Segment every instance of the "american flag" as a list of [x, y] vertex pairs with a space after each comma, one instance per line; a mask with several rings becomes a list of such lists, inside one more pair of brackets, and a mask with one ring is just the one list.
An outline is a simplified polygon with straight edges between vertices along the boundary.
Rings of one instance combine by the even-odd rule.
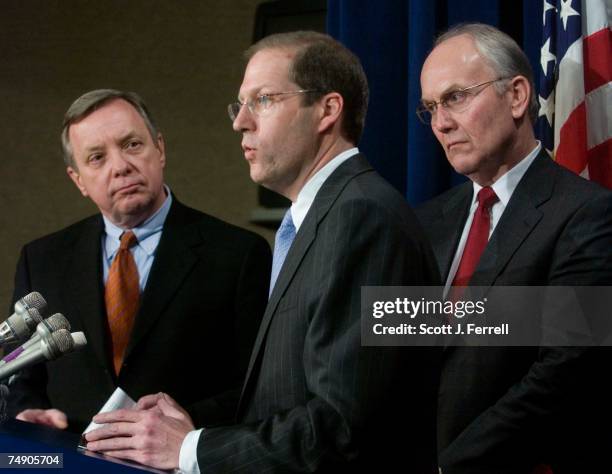
[[555, 160], [578, 174], [612, 189], [612, 34], [610, 28], [610, 18], [612, 7], [612, 0], [543, 0], [543, 34], [540, 57], [541, 61], [538, 132], [544, 146]]

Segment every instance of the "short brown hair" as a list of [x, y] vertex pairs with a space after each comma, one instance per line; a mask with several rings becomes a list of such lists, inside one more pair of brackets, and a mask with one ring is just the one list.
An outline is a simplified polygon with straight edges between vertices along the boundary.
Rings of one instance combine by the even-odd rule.
[[359, 141], [363, 131], [369, 95], [367, 79], [359, 60], [349, 49], [328, 35], [312, 31], [297, 31], [276, 34], [265, 37], [250, 47], [245, 53], [246, 61], [250, 60], [256, 53], [265, 49], [286, 49], [296, 52], [289, 73], [290, 79], [302, 89], [317, 90], [320, 94], [305, 94], [303, 100], [305, 105], [311, 105], [323, 95], [330, 92], [337, 92], [343, 97], [344, 105], [342, 120], [342, 130], [347, 139], [356, 145]]

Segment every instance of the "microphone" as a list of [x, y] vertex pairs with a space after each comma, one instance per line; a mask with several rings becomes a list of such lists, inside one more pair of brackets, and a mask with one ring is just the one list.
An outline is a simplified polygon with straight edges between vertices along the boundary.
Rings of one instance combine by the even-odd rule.
[[64, 354], [80, 349], [85, 346], [87, 342], [83, 332], [76, 332], [72, 334], [66, 329], [59, 329], [53, 333], [48, 337], [41, 338], [41, 340], [35, 348], [0, 367], [0, 380], [5, 379], [22, 370], [45, 360], [53, 360]]
[[17, 301], [14, 306], [15, 312], [5, 321], [0, 326], [0, 345], [20, 340], [27, 338], [42, 319], [41, 313], [46, 307], [46, 302], [40, 293], [36, 292], [32, 292]]
[[49, 337], [54, 332], [60, 329], [64, 329], [71, 330], [70, 324], [66, 318], [60, 313], [57, 313], [40, 322], [36, 327], [36, 331], [30, 339], [7, 355], [0, 361], [0, 367], [9, 362], [15, 359], [39, 342], [42, 338]]
[[77, 351], [81, 349], [87, 345], [87, 341], [85, 336], [83, 332], [80, 331], [71, 333], [72, 338], [74, 343], [73, 348], [74, 351]]

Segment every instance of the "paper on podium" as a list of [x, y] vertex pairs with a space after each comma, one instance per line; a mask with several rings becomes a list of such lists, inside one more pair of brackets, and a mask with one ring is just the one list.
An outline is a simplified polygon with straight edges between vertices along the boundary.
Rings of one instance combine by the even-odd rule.
[[[128, 394], [119, 387], [116, 388], [116, 389], [103, 406], [100, 410], [99, 413], [107, 412], [119, 409], [129, 409], [134, 407], [136, 403]], [[88, 432], [100, 427], [104, 425], [95, 423], [92, 421], [87, 427], [82, 434], [82, 438]]]
[[[130, 461], [112, 457], [98, 452], [88, 451], [86, 447], [87, 443], [84, 436], [88, 432], [100, 427], [104, 425], [91, 422], [81, 435], [80, 441], [78, 447], [82, 453], [88, 456], [93, 457], [111, 462], [128, 466], [150, 472], [162, 474], [169, 474], [180, 471], [177, 470], [161, 470]], [[118, 386], [100, 410], [99, 413], [107, 412], [119, 409], [130, 409], [136, 406], [136, 402], [123, 390]]]

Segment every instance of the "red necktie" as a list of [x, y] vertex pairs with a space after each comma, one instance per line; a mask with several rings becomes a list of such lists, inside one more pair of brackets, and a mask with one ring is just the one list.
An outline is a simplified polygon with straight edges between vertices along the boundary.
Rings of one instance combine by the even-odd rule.
[[552, 469], [549, 465], [541, 464], [539, 465], [538, 465], [533, 469], [532, 474], [553, 474], [553, 470]]
[[136, 314], [138, 310], [140, 295], [138, 270], [129, 248], [137, 243], [137, 239], [133, 232], [129, 231], [123, 233], [120, 240], [120, 246], [110, 268], [105, 290], [105, 300], [108, 322], [110, 331], [113, 359], [115, 372], [118, 376], [122, 364], [124, 355], [130, 336]]
[[452, 283], [453, 286], [466, 286], [471, 278], [488, 241], [491, 220], [490, 213], [491, 208], [498, 198], [492, 188], [488, 186], [482, 188], [477, 195], [478, 206], [474, 216], [460, 263]]

